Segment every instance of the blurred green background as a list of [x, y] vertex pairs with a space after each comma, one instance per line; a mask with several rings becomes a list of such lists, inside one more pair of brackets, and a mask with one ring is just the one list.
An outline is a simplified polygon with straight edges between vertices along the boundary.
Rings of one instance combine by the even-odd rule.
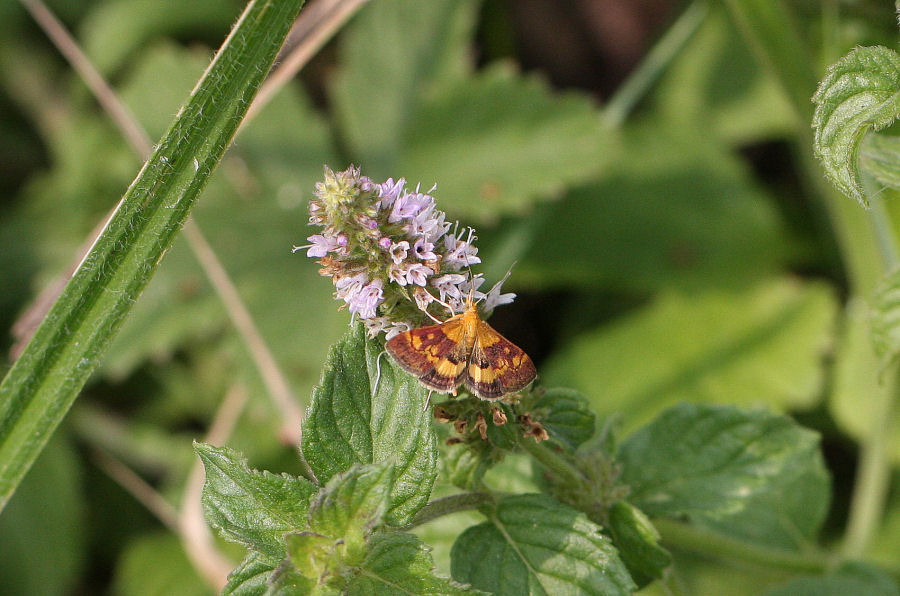
[[[449, 219], [477, 228], [484, 272], [491, 284], [516, 263], [505, 287], [520, 294], [514, 305], [498, 310], [491, 323], [534, 356], [544, 384], [577, 387], [604, 418], [618, 412], [625, 433], [679, 400], [771, 407], [822, 432], [836, 490], [828, 533], [843, 527], [858, 437], [866, 430], [865, 406], [856, 400], [861, 381], [834, 365], [843, 316], [848, 287], [836, 237], [803, 150], [809, 127], [744, 42], [726, 10], [714, 1], [698, 12], [697, 29], [619, 123], [605, 107], [690, 5], [673, 0], [433, 0], [372, 0], [239, 135], [193, 213], [235, 284], [300, 401], [308, 398], [328, 349], [349, 323], [312, 261], [290, 251], [309, 235], [306, 206], [324, 164], [341, 169], [354, 162], [376, 181], [401, 176], [430, 189]], [[0, 518], [0, 591], [6, 594], [210, 594], [177, 537], [110, 475], [109, 457], [136, 473], [173, 506], [179, 507], [194, 458], [190, 441], [202, 438], [225, 395], [238, 387], [249, 399], [228, 444], [244, 452], [254, 467], [297, 473], [294, 449], [278, 441], [279, 417], [244, 346], [188, 246], [181, 239], [169, 253], [65, 423]], [[102, 109], [18, 2], [0, 3], [0, 328], [9, 330], [40, 292], [70, 266], [91, 230], [115, 204], [141, 165]], [[153, 138], [160, 138], [244, 5], [237, 0], [92, 0], [76, 2], [47, 2]], [[788, 2], [816, 73], [855, 44], [895, 45], [897, 34], [891, 3], [871, 1], [828, 3]], [[727, 569], [683, 555], [678, 564], [694, 594], [758, 593], [759, 571]], [[900, 509], [895, 507], [871, 556], [888, 561], [900, 546]], [[425, 530], [441, 565], [462, 522]], [[511, 461], [504, 470], [513, 485], [526, 474]], [[17, 340], [11, 332], [1, 337], [7, 351]], [[240, 550], [220, 544], [237, 562]]]

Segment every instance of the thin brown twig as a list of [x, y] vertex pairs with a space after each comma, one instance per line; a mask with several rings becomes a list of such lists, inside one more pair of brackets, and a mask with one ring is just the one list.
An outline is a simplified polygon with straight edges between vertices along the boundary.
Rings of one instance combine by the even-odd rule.
[[130, 494], [148, 510], [162, 523], [174, 533], [178, 534], [179, 524], [179, 515], [175, 508], [157, 491], [126, 465], [102, 448], [94, 447], [94, 458], [98, 465], [105, 473]]
[[289, 444], [299, 445], [303, 412], [293, 394], [273, 355], [258, 330], [253, 319], [221, 263], [195, 223], [188, 219], [183, 229], [184, 234], [191, 244], [198, 259], [202, 262], [207, 276], [228, 309], [231, 320], [243, 338], [253, 356], [258, 370], [271, 398], [281, 413], [281, 440]]
[[145, 161], [149, 156], [151, 148], [151, 141], [127, 106], [119, 100], [102, 76], [62, 24], [41, 0], [20, 0], [38, 24], [94, 94], [100, 104], [135, 151]]
[[325, 44], [368, 0], [316, 0], [305, 7], [288, 37], [288, 44], [294, 45], [279, 66], [272, 72], [263, 84], [240, 126], [247, 125], [255, 116], [286, 83], [290, 81]]
[[[197, 225], [192, 219], [188, 219], [184, 229], [186, 237], [204, 272], [220, 297], [232, 322], [242, 338], [276, 407], [281, 413], [282, 426], [279, 434], [282, 441], [299, 445], [303, 413], [286, 379], [227, 272]], [[147, 133], [94, 66], [74, 39], [41, 0], [20, 0], [51, 40], [79, 74], [136, 153], [145, 161], [153, 148]], [[20, 352], [63, 288], [100, 233], [115, 209], [113, 209], [95, 229], [89, 242], [85, 242], [73, 265], [44, 291], [13, 327], [18, 339], [12, 352], [13, 356]]]

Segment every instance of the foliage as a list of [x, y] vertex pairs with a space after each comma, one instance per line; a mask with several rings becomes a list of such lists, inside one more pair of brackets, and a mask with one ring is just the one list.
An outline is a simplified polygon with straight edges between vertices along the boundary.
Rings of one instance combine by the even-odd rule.
[[[224, 594], [800, 594], [899, 593], [900, 508], [891, 490], [900, 452], [898, 411], [900, 175], [900, 58], [896, 22], [890, 6], [736, 0], [674, 7], [651, 50], [628, 78], [591, 95], [522, 65], [542, 38], [512, 40], [516, 13], [491, 0], [379, 0], [366, 4], [297, 83], [291, 82], [230, 142], [301, 4], [292, 0], [254, 0], [241, 20], [242, 2], [98, 1], [50, 4], [157, 145], [144, 168], [68, 65], [39, 36], [22, 3], [0, 6], [0, 189], [0, 322], [7, 327], [59, 273], [78, 264], [78, 247], [121, 196], [121, 206], [0, 386], [0, 579], [5, 593], [210, 594], [211, 570], [196, 549], [202, 543], [233, 563]], [[339, 170], [353, 163], [374, 180], [402, 177], [431, 191], [449, 220], [478, 227], [481, 269], [491, 284], [512, 269], [506, 285], [520, 293], [514, 304], [498, 307], [490, 323], [532, 355], [540, 378], [527, 390], [499, 401], [433, 394], [398, 366], [358, 319], [336, 309], [328, 282], [290, 248], [307, 236], [308, 203], [325, 164]], [[229, 303], [198, 265], [197, 249], [176, 235], [189, 214], [206, 235], [275, 360], [260, 367]], [[271, 366], [307, 407], [299, 445], [284, 445], [284, 409], [272, 398]], [[206, 469], [201, 508], [218, 541], [198, 539], [189, 522], [199, 463]], [[230, 415], [234, 426], [227, 439], [201, 439]], [[230, 23], [237, 26], [207, 68]]]

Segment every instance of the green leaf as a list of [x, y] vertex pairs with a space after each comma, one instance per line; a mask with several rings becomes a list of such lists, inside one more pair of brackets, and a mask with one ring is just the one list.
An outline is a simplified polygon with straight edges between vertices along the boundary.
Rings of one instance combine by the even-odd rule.
[[631, 486], [629, 501], [651, 517], [686, 519], [691, 523], [751, 542], [789, 549], [800, 549], [813, 540], [824, 519], [829, 503], [829, 479], [819, 447], [818, 434], [800, 427], [787, 418], [760, 411], [742, 411], [732, 407], [705, 405], [681, 404], [662, 413], [655, 421], [633, 434], [622, 444], [619, 459], [623, 466], [622, 482]]
[[381, 0], [366, 7], [343, 37], [341, 75], [331, 91], [343, 137], [349, 141], [352, 158], [364, 164], [371, 177], [401, 176], [426, 187], [439, 183], [439, 198], [454, 216], [491, 219], [499, 212], [521, 212], [538, 199], [555, 198], [570, 181], [582, 181], [593, 175], [612, 152], [609, 147], [613, 134], [602, 127], [598, 111], [587, 94], [551, 92], [546, 82], [514, 72], [508, 64], [494, 65], [472, 77], [470, 49], [478, 3], [467, 0]]
[[900, 590], [895, 580], [888, 575], [875, 567], [858, 562], [852, 562], [845, 564], [834, 573], [823, 576], [806, 576], [798, 578], [781, 587], [766, 592], [764, 596], [839, 596], [856, 595], [877, 596], [900, 596]]
[[394, 482], [394, 467], [389, 461], [374, 465], [355, 465], [346, 472], [333, 477], [310, 504], [308, 517], [310, 530], [319, 535], [341, 540], [344, 553], [343, 562], [349, 565], [357, 565], [365, 553], [365, 540], [376, 527], [384, 523], [385, 515], [390, 505], [390, 497]]
[[486, 433], [487, 437], [487, 443], [493, 447], [492, 451], [500, 457], [512, 450], [515, 449], [519, 441], [521, 429], [515, 422], [516, 411], [510, 405], [501, 403], [496, 405], [506, 416], [507, 423], [498, 425], [493, 423], [492, 418], [493, 414], [492, 411], [484, 411], [484, 416], [487, 423]]
[[323, 585], [316, 585], [315, 581], [302, 575], [288, 565], [282, 565], [275, 571], [270, 580], [265, 593], [266, 596], [339, 596], [340, 592]]
[[662, 578], [666, 569], [672, 563], [672, 557], [667, 550], [659, 545], [660, 535], [643, 513], [638, 509], [626, 501], [619, 501], [610, 508], [608, 527], [616, 547], [630, 574], [640, 588], [655, 580]]
[[823, 359], [831, 347], [836, 305], [832, 291], [824, 285], [798, 283], [794, 280], [778, 280], [739, 292], [708, 291], [688, 294], [666, 293], [648, 306], [576, 339], [543, 366], [542, 375], [547, 384], [573, 387], [590, 396], [593, 409], [601, 416], [621, 411], [628, 412], [626, 426], [631, 429], [646, 422], [668, 406], [681, 401], [706, 401], [753, 405], [762, 403], [778, 409], [812, 407], [821, 396], [823, 384]]
[[731, 151], [695, 130], [665, 129], [657, 122], [651, 122], [625, 130], [624, 143], [608, 173], [598, 180], [573, 188], [559, 201], [543, 205], [528, 224], [527, 249], [515, 271], [515, 280], [540, 287], [577, 285], [583, 287], [645, 293], [676, 288], [743, 287], [772, 275], [783, 269], [790, 246], [777, 210]]
[[533, 418], [539, 421], [546, 429], [551, 438], [560, 442], [572, 452], [594, 435], [596, 422], [596, 417], [590, 409], [587, 398], [577, 391], [563, 388], [552, 388], [544, 390], [537, 400], [527, 406]]
[[550, 594], [562, 596], [569, 594], [593, 594], [607, 596], [630, 594], [635, 587], [615, 549], [597, 526], [580, 513], [542, 495], [520, 495], [502, 498], [486, 513], [488, 521], [469, 528], [459, 537], [452, 549], [452, 574], [455, 579], [500, 596], [520, 596], [530, 594]]
[[485, 594], [479, 591], [467, 588], [434, 573], [434, 564], [428, 548], [415, 535], [396, 532], [394, 533], [380, 533], [373, 536], [369, 544], [369, 551], [357, 575], [349, 583], [343, 592], [349, 596], [387, 596], [401, 594], [430, 595], [444, 595]]
[[320, 383], [314, 392], [303, 435], [303, 454], [321, 483], [356, 463], [365, 464], [392, 460], [396, 466], [388, 522], [397, 525], [409, 523], [416, 512], [427, 503], [437, 472], [437, 452], [430, 414], [425, 408], [426, 391], [416, 378], [399, 369], [376, 342], [366, 340], [364, 327], [358, 323], [330, 350]]
[[267, 73], [302, 4], [302, 0], [262, 0], [251, 2], [170, 128], [123, 197], [115, 213], [0, 386], [0, 461], [6, 463], [0, 471], [0, 509], [4, 506], [96, 366], [104, 350], [136, 300], [190, 212], [196, 198], [217, 165], [260, 84]]
[[491, 456], [493, 450], [486, 440], [474, 443], [458, 443], [447, 447], [445, 457], [441, 460], [444, 472], [448, 480], [454, 485], [464, 490], [474, 490], [478, 488], [486, 472], [493, 462]]
[[459, 593], [446, 581], [431, 574], [433, 563], [418, 539], [407, 534], [379, 534], [374, 531], [383, 524], [393, 480], [393, 468], [388, 462], [377, 465], [354, 466], [346, 473], [333, 477], [311, 505], [309, 515], [309, 531], [290, 535], [288, 539], [288, 552], [290, 560], [298, 571], [322, 586], [338, 589], [343, 593], [426, 593]]
[[222, 591], [221, 596], [264, 596], [268, 588], [267, 584], [275, 568], [273, 564], [266, 561], [264, 556], [259, 553], [250, 551], [245, 558], [228, 576], [228, 582]]
[[859, 155], [859, 162], [863, 169], [872, 174], [878, 182], [892, 189], [900, 189], [900, 138], [883, 134], [871, 134], [865, 136], [862, 142]]
[[469, 70], [468, 40], [473, 33], [479, 3], [473, 0], [380, 0], [367, 5], [342, 34], [341, 59], [342, 70], [331, 93], [343, 135], [351, 147], [354, 159], [364, 164], [368, 174], [374, 178], [407, 175], [394, 170], [395, 161], [404, 148], [405, 139], [411, 130], [411, 119], [417, 108], [435, 88], [459, 78]]
[[876, 289], [873, 298], [871, 327], [872, 339], [876, 354], [887, 364], [895, 360], [900, 352], [900, 269], [886, 276]]
[[862, 205], [868, 204], [861, 185], [858, 157], [863, 138], [869, 130], [879, 130], [893, 123], [900, 114], [900, 56], [886, 47], [857, 47], [831, 66], [812, 99], [816, 104], [813, 122], [815, 132], [814, 149], [829, 178], [842, 193], [857, 200]]
[[417, 111], [406, 136], [407, 144], [394, 167], [410, 180], [420, 181], [426, 186], [437, 182], [439, 195], [453, 214], [484, 221], [494, 219], [499, 213], [522, 212], [537, 199], [555, 198], [570, 184], [590, 179], [614, 153], [611, 143], [616, 135], [603, 127], [596, 108], [588, 96], [577, 93], [553, 93], [546, 82], [533, 76], [524, 77], [506, 64], [499, 64], [443, 90]]
[[305, 479], [284, 474], [276, 475], [269, 472], [250, 469], [245, 460], [232, 450], [196, 443], [195, 450], [203, 462], [206, 470], [206, 479], [203, 490], [203, 502], [206, 518], [224, 537], [258, 551], [266, 556], [270, 562], [282, 560], [285, 550], [283, 537], [286, 533], [306, 528], [308, 507], [317, 487]]

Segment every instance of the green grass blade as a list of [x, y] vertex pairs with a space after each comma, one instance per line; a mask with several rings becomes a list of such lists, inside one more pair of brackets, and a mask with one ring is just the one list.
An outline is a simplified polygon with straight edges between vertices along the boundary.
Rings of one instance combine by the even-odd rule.
[[1, 511], [98, 363], [104, 351], [186, 219], [198, 195], [218, 163], [281, 46], [304, 0], [260, 0], [251, 1], [164, 137], [124, 195], [113, 216], [20, 357], [0, 384], [0, 507]]

